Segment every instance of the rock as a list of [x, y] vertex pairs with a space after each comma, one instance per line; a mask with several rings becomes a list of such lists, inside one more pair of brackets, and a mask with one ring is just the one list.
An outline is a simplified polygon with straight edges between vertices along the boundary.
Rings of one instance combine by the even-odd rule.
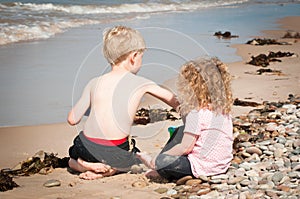
[[161, 187], [154, 190], [154, 191], [160, 194], [166, 193], [168, 190], [167, 188]]
[[173, 189], [169, 189], [166, 194], [171, 196], [177, 194], [177, 191]]
[[181, 178], [176, 181], [176, 185], [182, 185], [186, 183], [186, 181], [193, 179], [193, 177], [191, 176], [185, 176]]
[[227, 183], [230, 185], [236, 184], [246, 179], [246, 177], [242, 176], [238, 177], [235, 177], [231, 178], [230, 177]]
[[285, 175], [281, 172], [277, 172], [273, 174], [275, 175], [272, 176], [272, 180], [274, 183], [275, 184], [279, 184], [279, 183], [282, 179], [284, 176]]
[[227, 179], [230, 177], [226, 174], [221, 174], [212, 176], [211, 177], [212, 180], [219, 179]]
[[132, 183], [132, 187], [136, 187], [141, 188], [148, 186], [148, 183], [142, 180], [138, 180]]
[[250, 138], [250, 135], [246, 133], [240, 133], [237, 137], [237, 139], [241, 142], [248, 142]]
[[58, 180], [52, 179], [47, 181], [42, 185], [45, 187], [49, 187], [47, 188], [58, 186], [62, 185], [60, 184], [62, 183]]
[[198, 196], [204, 195], [210, 192], [212, 190], [209, 188], [203, 188], [205, 189], [200, 189], [197, 193]]
[[142, 173], [143, 172], [143, 168], [141, 166], [137, 165], [132, 165], [130, 171], [132, 172], [130, 173], [137, 174]]
[[250, 180], [246, 179], [241, 181], [240, 180], [240, 184], [243, 186], [248, 186], [250, 184]]
[[286, 185], [280, 185], [276, 187], [277, 189], [285, 192], [289, 192], [290, 191], [290, 187]]
[[228, 185], [229, 184], [224, 183], [222, 184], [215, 184], [211, 185], [211, 189], [216, 190], [221, 192], [225, 191], [230, 190], [233, 188]]
[[201, 175], [200, 174], [199, 179], [205, 182], [209, 181], [209, 178], [207, 176]]
[[297, 148], [300, 147], [300, 139], [296, 139], [293, 143], [293, 147]]
[[250, 154], [257, 153], [255, 154], [262, 155], [262, 152], [259, 148], [255, 147], [250, 147], [246, 149], [246, 152]]
[[283, 149], [279, 148], [275, 149], [274, 153], [274, 157], [277, 158], [278, 158], [282, 157], [283, 153]]
[[191, 179], [187, 181], [186, 181], [185, 185], [193, 186], [194, 185], [200, 184], [202, 181], [199, 179]]

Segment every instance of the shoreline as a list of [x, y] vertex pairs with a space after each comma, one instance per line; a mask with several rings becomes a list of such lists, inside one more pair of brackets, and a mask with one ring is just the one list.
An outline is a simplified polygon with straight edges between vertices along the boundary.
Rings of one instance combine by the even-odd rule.
[[[234, 77], [232, 84], [234, 98], [238, 97], [239, 99], [259, 102], [268, 101], [286, 101], [288, 93], [300, 94], [299, 83], [300, 68], [298, 67], [300, 62], [300, 42], [298, 38], [298, 42], [285, 46], [254, 46], [242, 44], [232, 46], [237, 49], [236, 53], [242, 57], [243, 61], [231, 63], [227, 63], [230, 72]], [[32, 176], [16, 178], [16, 182], [22, 186], [6, 192], [0, 192], [0, 197], [7, 198], [63, 198], [84, 197], [89, 196], [89, 198], [110, 197], [121, 194], [123, 198], [159, 198], [164, 196], [153, 191], [155, 188], [164, 187], [168, 188], [175, 185], [172, 183], [163, 184], [155, 183], [151, 183], [147, 186], [142, 188], [136, 188], [131, 186], [132, 182], [143, 179], [143, 174], [122, 174], [93, 181], [88, 181], [80, 180], [77, 175], [72, 175], [64, 169], [56, 169], [48, 175], [41, 175], [37, 174]], [[1, 152], [0, 169], [13, 167], [17, 163], [30, 157], [40, 150], [47, 152], [58, 153], [59, 157], [66, 156], [74, 138], [78, 133], [78, 129], [70, 126], [66, 123], [60, 123], [29, 126], [5, 127], [0, 127], [1, 144], [2, 148]], [[139, 135], [142, 131], [144, 138], [138, 138], [138, 145], [142, 150], [154, 153], [158, 151], [168, 138], [166, 135], [168, 126], [175, 125], [180, 125], [181, 121], [169, 122], [171, 121], [164, 121], [151, 124], [144, 126], [138, 125], [133, 128], [133, 135]], [[266, 75], [260, 75], [246, 74], [245, 71], [254, 71], [259, 68], [245, 63], [250, 59], [251, 55], [255, 55], [272, 51], [282, 50], [282, 49], [295, 52], [298, 56], [291, 58], [282, 58], [282, 62], [271, 63], [270, 67], [282, 70], [286, 75], [284, 79], [276, 80], [282, 76]], [[264, 36], [267, 38], [272, 37], [277, 38], [288, 29], [293, 29], [300, 32], [299, 22], [300, 16], [283, 18], [278, 21], [278, 26], [284, 29], [267, 31], [263, 30]], [[48, 179], [58, 179], [63, 182], [60, 187], [46, 188], [41, 186]], [[243, 115], [254, 107], [233, 107], [234, 112], [233, 116]], [[116, 187], [120, 187], [119, 193], [116, 193]]]

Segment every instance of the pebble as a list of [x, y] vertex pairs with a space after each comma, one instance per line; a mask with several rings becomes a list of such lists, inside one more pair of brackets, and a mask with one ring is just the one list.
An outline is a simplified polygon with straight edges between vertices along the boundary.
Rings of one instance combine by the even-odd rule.
[[136, 181], [132, 183], [132, 187], [136, 187], [141, 188], [148, 186], [148, 183], [142, 180], [137, 180], [139, 181]]
[[[154, 190], [154, 191], [160, 194], [166, 193], [168, 190], [167, 188], [161, 187]], [[175, 191], [175, 190], [174, 189], [174, 191]]]
[[202, 181], [199, 179], [192, 179], [187, 181], [186, 181], [185, 185], [193, 186], [201, 183]]
[[60, 184], [62, 183], [58, 180], [52, 179], [47, 181], [42, 185], [45, 187], [49, 187], [47, 188], [58, 186], [62, 185]]
[[246, 152], [250, 154], [257, 153], [255, 154], [262, 155], [262, 152], [259, 148], [255, 147], [250, 147], [246, 149]]
[[229, 179], [227, 183], [231, 185], [236, 184], [246, 179], [246, 177], [242, 176], [238, 176], [240, 177], [236, 177]]
[[279, 183], [282, 179], [284, 176], [284, 174], [280, 172], [278, 172], [274, 173], [274, 175], [272, 176], [272, 180], [275, 184], [279, 184]]
[[193, 177], [191, 176], [185, 176], [176, 181], [176, 184], [179, 185], [183, 185], [184, 184], [189, 180], [193, 179]]
[[205, 188], [203, 189], [199, 189], [201, 190], [197, 191], [197, 195], [200, 196], [208, 193], [212, 190], [209, 188]]
[[293, 97], [298, 100], [292, 103], [287, 102], [281, 103], [266, 102], [263, 106], [248, 114], [233, 119], [234, 129], [234, 135], [237, 142], [234, 146], [234, 156], [230, 167], [225, 174], [210, 176], [201, 176], [197, 179], [194, 179], [190, 176], [179, 179], [172, 188], [166, 191], [171, 198], [184, 199], [207, 199], [218, 198], [223, 199], [227, 198], [238, 199], [252, 199], [256, 198], [277, 199], [285, 198], [290, 199], [298, 199], [300, 194], [300, 102], [300, 97]]

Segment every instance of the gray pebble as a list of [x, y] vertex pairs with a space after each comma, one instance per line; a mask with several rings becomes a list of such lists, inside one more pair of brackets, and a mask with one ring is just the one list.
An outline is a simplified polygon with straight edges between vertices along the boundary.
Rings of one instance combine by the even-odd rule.
[[60, 184], [62, 183], [58, 180], [52, 179], [47, 181], [42, 185], [45, 187], [49, 187], [47, 188], [58, 186], [62, 185]]

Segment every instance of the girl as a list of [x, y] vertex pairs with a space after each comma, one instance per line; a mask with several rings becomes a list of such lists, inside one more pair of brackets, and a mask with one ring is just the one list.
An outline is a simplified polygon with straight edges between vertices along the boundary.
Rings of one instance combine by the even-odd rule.
[[232, 131], [232, 122], [230, 114], [231, 108], [233, 102], [230, 84], [230, 74], [228, 73], [226, 65], [216, 58], [209, 58], [205, 57], [190, 61], [184, 64], [180, 71], [177, 84], [178, 94], [178, 98], [180, 102], [180, 112], [183, 119], [184, 126], [178, 127], [161, 152], [156, 157], [152, 158], [148, 155], [144, 153], [138, 153], [139, 158], [153, 171], [147, 173], [148, 177], [157, 174], [169, 180], [176, 180], [184, 176], [190, 175], [197, 178], [201, 175], [209, 176], [226, 172], [233, 156], [232, 151], [233, 138]]

